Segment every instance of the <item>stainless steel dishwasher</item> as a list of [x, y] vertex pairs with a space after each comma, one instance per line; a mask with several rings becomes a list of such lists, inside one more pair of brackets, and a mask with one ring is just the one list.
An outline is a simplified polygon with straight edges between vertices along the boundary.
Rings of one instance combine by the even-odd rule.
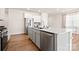
[[40, 43], [40, 47], [42, 51], [55, 51], [55, 45], [54, 34], [49, 33], [41, 31], [41, 36]]

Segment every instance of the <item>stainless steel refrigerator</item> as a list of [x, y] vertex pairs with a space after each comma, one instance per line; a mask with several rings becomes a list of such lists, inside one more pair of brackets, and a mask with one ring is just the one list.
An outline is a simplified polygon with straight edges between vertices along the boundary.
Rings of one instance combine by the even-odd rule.
[[25, 33], [29, 34], [28, 33], [28, 27], [34, 27], [34, 18], [24, 18], [24, 23]]

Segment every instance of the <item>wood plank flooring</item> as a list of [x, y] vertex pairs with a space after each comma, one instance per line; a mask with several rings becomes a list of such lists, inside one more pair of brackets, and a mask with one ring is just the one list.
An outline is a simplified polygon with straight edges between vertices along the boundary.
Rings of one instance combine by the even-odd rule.
[[[13, 35], [11, 36], [9, 41], [8, 42], [8, 43], [5, 49], [7, 51], [40, 51], [38, 47], [34, 44], [28, 36], [24, 34], [20, 34], [18, 35]], [[73, 34], [72, 45], [72, 51], [79, 51], [79, 34]]]
[[18, 34], [20, 35], [12, 35], [9, 41], [8, 40], [8, 44], [5, 49], [5, 50], [10, 51], [39, 51], [38, 47], [33, 43], [27, 35], [23, 34]]
[[75, 51], [79, 51], [79, 34], [73, 34], [72, 45], [72, 50]]

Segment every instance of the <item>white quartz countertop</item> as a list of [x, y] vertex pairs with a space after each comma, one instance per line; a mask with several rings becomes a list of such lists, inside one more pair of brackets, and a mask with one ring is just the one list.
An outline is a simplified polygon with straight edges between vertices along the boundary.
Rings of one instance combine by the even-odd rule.
[[71, 32], [66, 30], [66, 29], [57, 28], [59, 29], [55, 28], [50, 28], [52, 29], [41, 29], [42, 31], [46, 31], [52, 33], [57, 33], [58, 34], [62, 33]]
[[59, 34], [62, 33], [71, 32], [73, 30], [68, 30], [64, 28], [54, 28], [44, 29], [40, 29], [34, 28], [34, 29], [47, 32], [51, 33], [55, 33]]

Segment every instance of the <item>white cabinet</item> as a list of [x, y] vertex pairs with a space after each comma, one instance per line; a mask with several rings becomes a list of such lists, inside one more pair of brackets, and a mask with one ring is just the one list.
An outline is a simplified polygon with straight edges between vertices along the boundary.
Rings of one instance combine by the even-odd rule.
[[34, 16], [34, 22], [41, 22], [41, 17], [39, 16]]

